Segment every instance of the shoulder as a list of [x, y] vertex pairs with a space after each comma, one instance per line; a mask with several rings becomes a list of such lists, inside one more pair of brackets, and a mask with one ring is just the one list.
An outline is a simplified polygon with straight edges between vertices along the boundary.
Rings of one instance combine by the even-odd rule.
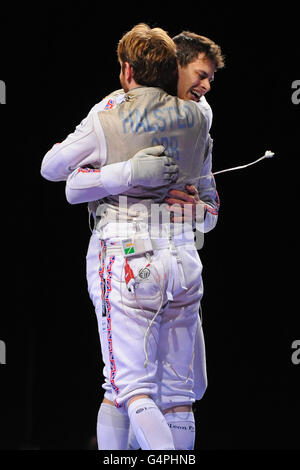
[[208, 131], [210, 130], [212, 122], [212, 112], [211, 108], [209, 104], [204, 97], [203, 95], [198, 103], [192, 100], [184, 100], [178, 99], [181, 104], [185, 109], [189, 109], [192, 114], [196, 116], [197, 116], [200, 121], [201, 121], [205, 120]]
[[124, 100], [125, 94], [124, 90], [123, 89], [119, 89], [119, 90], [114, 91], [109, 94], [98, 103], [94, 105], [90, 112], [93, 113], [97, 113], [100, 111], [111, 109], [118, 105], [119, 104]]
[[178, 98], [176, 98], [177, 102], [179, 108], [182, 108], [189, 111], [191, 113], [196, 117], [196, 116], [201, 120], [205, 118], [206, 121], [204, 110], [205, 109], [198, 105], [200, 104], [192, 100], [185, 100]]
[[211, 107], [204, 96], [202, 96], [200, 100], [197, 104], [198, 107], [202, 112], [205, 116], [206, 120], [207, 120], [209, 129], [211, 128], [212, 123], [213, 115]]
[[123, 101], [125, 97], [125, 93], [123, 89], [119, 89], [119, 90], [114, 91], [105, 97], [102, 101], [104, 108], [102, 109], [111, 109]]

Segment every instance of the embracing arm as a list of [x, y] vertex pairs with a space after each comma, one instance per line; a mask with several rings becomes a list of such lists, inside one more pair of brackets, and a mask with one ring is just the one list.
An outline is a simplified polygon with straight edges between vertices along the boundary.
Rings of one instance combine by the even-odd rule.
[[204, 163], [197, 188], [189, 185], [186, 186], [186, 191], [174, 190], [170, 190], [165, 201], [168, 205], [167, 210], [173, 213], [171, 221], [178, 222], [195, 222], [195, 226], [198, 231], [206, 233], [213, 229], [216, 225], [218, 217], [218, 212], [220, 204], [215, 182], [213, 175], [211, 171], [212, 167], [212, 140], [209, 136]]
[[212, 151], [213, 141], [209, 136], [209, 142], [206, 157], [204, 161], [201, 177], [198, 184], [198, 188], [199, 198], [205, 205], [205, 215], [204, 220], [196, 220], [196, 228], [200, 231], [206, 233], [213, 229], [217, 224], [220, 202], [218, 194], [216, 187], [215, 179], [212, 173]]
[[136, 186], [155, 187], [167, 185], [176, 181], [178, 174], [178, 167], [172, 158], [164, 155], [164, 146], [156, 146], [145, 149], [139, 151], [129, 160], [104, 166], [100, 169], [88, 168], [78, 168], [68, 177], [66, 185], [66, 197], [69, 203], [74, 204], [93, 201], [104, 198], [109, 195], [116, 195], [124, 193], [131, 188]]
[[126, 192], [131, 187], [131, 171], [130, 162], [126, 161], [105, 166], [100, 169], [81, 167], [71, 173], [67, 180], [65, 189], [67, 201], [71, 204], [75, 204], [93, 201], [104, 198], [110, 195]]
[[98, 120], [95, 116], [98, 112], [116, 106], [124, 100], [124, 90], [119, 90], [95, 105], [87, 116], [76, 129], [74, 133], [69, 135], [64, 142], [54, 145], [43, 158], [41, 169], [42, 176], [51, 181], [66, 181], [66, 196], [69, 203], [74, 204], [93, 201], [112, 195], [124, 193], [132, 187], [139, 186], [153, 187], [166, 185], [176, 181], [178, 174], [178, 167], [172, 159], [164, 155], [164, 147], [158, 146], [142, 150], [136, 153], [130, 160], [105, 166], [105, 149], [99, 147], [105, 145], [105, 139]]

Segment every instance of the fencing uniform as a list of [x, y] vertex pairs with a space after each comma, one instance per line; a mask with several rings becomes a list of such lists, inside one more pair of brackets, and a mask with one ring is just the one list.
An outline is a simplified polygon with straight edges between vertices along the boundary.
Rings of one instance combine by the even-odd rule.
[[[114, 400], [118, 407], [137, 393], [150, 393], [164, 408], [164, 403], [191, 403], [202, 396], [206, 385], [205, 354], [202, 331], [198, 314], [203, 291], [201, 278], [202, 266], [193, 243], [193, 233], [177, 234], [173, 226], [170, 234], [158, 224], [150, 224], [152, 239], [151, 259], [142, 255], [128, 259], [137, 282], [135, 295], [128, 291], [124, 278], [125, 264], [123, 240], [135, 236], [137, 232], [143, 237], [149, 230], [148, 215], [142, 223], [134, 211], [121, 223], [117, 198], [104, 189], [112, 184], [103, 173], [103, 169], [112, 168], [117, 162], [124, 163], [124, 171], [128, 160], [140, 148], [162, 144], [172, 153], [180, 169], [179, 179], [175, 187], [183, 189], [187, 183], [200, 188], [200, 198], [206, 202], [208, 208], [202, 230], [207, 231], [215, 225], [218, 204], [213, 178], [198, 179], [202, 175], [209, 175], [211, 169], [210, 148], [207, 144], [207, 129], [195, 103], [178, 100], [157, 89], [141, 87], [131, 91], [126, 95], [119, 92], [100, 105], [105, 112], [94, 109], [73, 135], [46, 155], [42, 169], [45, 176], [56, 180], [65, 179], [75, 168], [73, 186], [83, 195], [84, 187], [78, 189], [78, 177], [89, 175], [106, 181], [101, 195], [107, 196], [105, 213], [102, 213], [101, 222], [92, 235], [87, 257], [87, 276], [90, 295], [95, 305], [106, 368], [106, 397]], [[161, 204], [169, 188], [154, 189], [134, 188], [122, 194], [127, 196], [128, 210], [140, 203], [147, 214], [149, 210], [149, 201]], [[195, 386], [193, 361], [199, 352], [201, 364]], [[90, 200], [94, 200], [94, 187], [92, 183], [89, 189], [92, 195]], [[93, 165], [94, 169], [75, 169], [87, 165]], [[95, 194], [99, 195], [99, 183]]]

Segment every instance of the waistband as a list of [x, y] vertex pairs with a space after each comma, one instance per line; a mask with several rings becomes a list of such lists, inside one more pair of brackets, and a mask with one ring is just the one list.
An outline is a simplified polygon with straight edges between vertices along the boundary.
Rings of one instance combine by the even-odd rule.
[[[192, 249], [196, 248], [194, 242], [183, 240], [156, 239], [151, 239], [151, 244], [154, 251], [166, 249], [170, 249], [172, 253], [173, 250], [176, 255], [178, 253], [173, 249], [179, 246], [184, 246], [189, 247]], [[105, 249], [107, 254], [114, 255], [124, 255], [123, 245], [121, 240], [110, 240], [106, 242]]]
[[134, 236], [138, 233], [148, 233], [152, 240], [157, 240], [159, 244], [161, 240], [169, 240], [170, 236], [175, 242], [193, 243], [195, 239], [195, 234], [192, 227], [188, 225], [177, 224], [169, 225], [149, 225], [146, 223], [135, 222], [125, 223], [117, 222], [119, 223], [110, 223], [100, 228], [96, 227], [96, 232], [98, 233], [101, 240], [115, 240], [122, 239]]

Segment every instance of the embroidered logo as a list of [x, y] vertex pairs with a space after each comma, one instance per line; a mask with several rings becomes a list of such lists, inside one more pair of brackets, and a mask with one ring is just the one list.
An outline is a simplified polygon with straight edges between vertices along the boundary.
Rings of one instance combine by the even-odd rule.
[[109, 99], [104, 109], [106, 110], [111, 109], [114, 107], [115, 101], [113, 99]]
[[146, 266], [145, 268], [141, 269], [138, 274], [140, 278], [145, 279], [149, 278], [150, 274], [151, 274], [150, 269], [149, 270]]

